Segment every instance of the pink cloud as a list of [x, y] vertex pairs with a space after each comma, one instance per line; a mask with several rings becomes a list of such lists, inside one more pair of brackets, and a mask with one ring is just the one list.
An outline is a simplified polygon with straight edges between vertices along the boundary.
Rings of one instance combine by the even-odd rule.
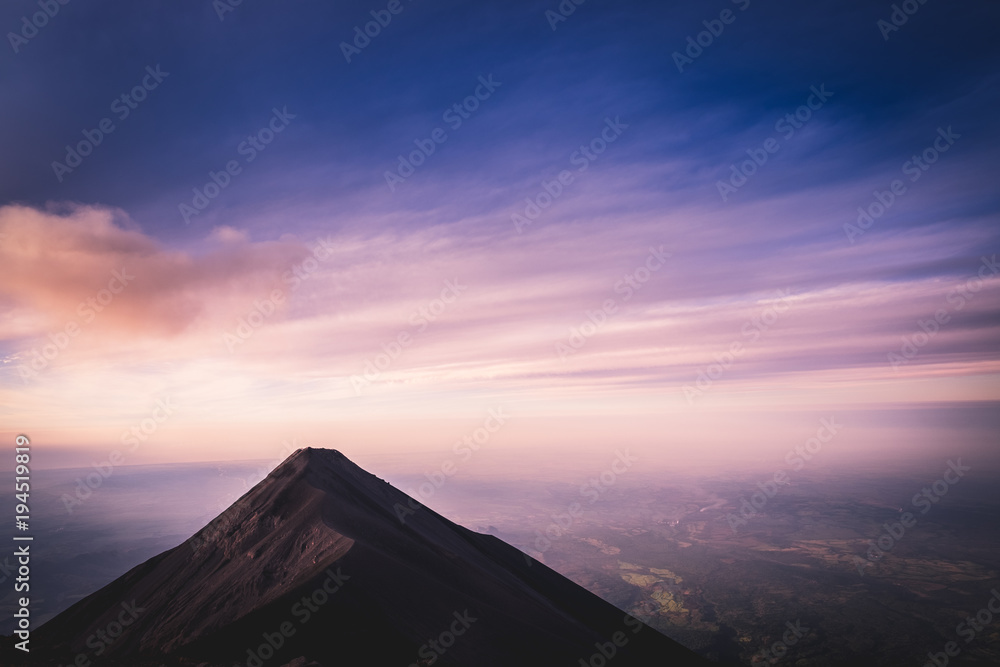
[[135, 227], [120, 211], [92, 206], [74, 206], [65, 211], [44, 211], [22, 206], [0, 207], [0, 262], [4, 267], [4, 279], [0, 284], [0, 293], [9, 311], [28, 311], [40, 314], [38, 335], [76, 320], [109, 334], [175, 336], [200, 320], [229, 315], [249, 298], [261, 295], [280, 280], [281, 274], [310, 253], [304, 245], [290, 241], [250, 243], [242, 233], [230, 228], [215, 229], [211, 238], [222, 242], [204, 254], [194, 255], [167, 249]]

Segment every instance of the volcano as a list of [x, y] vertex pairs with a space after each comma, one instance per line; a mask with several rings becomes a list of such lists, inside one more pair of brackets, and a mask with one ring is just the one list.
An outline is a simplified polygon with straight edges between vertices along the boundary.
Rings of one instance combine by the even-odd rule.
[[215, 520], [184, 543], [149, 560], [64, 611], [33, 633], [31, 665], [186, 665], [205, 667], [449, 666], [508, 667], [512, 665], [577, 666], [705, 665], [709, 662], [497, 538], [469, 531], [416, 502], [389, 484], [357, 466], [336, 450], [305, 448], [292, 455]]

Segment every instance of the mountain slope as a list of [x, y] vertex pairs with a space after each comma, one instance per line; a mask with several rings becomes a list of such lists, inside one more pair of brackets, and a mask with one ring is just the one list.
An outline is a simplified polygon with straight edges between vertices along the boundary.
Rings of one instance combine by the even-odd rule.
[[500, 540], [469, 531], [424, 507], [400, 518], [395, 508], [408, 506], [409, 497], [332, 450], [300, 449], [216, 520], [185, 543], [147, 561], [54, 618], [37, 631], [34, 644], [51, 647], [52, 657], [70, 663], [80, 655], [102, 664], [280, 665], [497, 665], [598, 665], [613, 656], [614, 665], [706, 665], [689, 651]]

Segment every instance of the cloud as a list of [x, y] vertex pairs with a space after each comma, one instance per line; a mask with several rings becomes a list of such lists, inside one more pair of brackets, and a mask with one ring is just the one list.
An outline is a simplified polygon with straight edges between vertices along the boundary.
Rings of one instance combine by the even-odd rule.
[[228, 226], [220, 226], [213, 229], [208, 238], [209, 241], [215, 241], [223, 243], [240, 243], [249, 241], [249, 235], [245, 230], [241, 230]]
[[6, 314], [21, 319], [22, 327], [5, 335], [42, 335], [53, 328], [61, 329], [69, 322], [84, 323], [109, 335], [173, 337], [201, 322], [227, 317], [249, 299], [260, 296], [280, 281], [281, 274], [310, 253], [303, 244], [292, 241], [250, 243], [244, 234], [228, 227], [214, 230], [213, 239], [225, 242], [200, 255], [167, 249], [139, 229], [122, 211], [95, 206], [69, 205], [42, 210], [14, 205], [0, 208], [0, 262], [4, 267], [4, 277], [0, 284], [0, 297]]

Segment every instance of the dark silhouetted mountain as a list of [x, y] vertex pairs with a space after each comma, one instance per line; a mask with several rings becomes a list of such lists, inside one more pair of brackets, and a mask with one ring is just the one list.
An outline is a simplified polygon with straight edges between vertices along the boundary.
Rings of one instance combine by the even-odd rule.
[[220, 516], [188, 541], [145, 562], [52, 619], [32, 634], [32, 664], [99, 665], [180, 665], [269, 667], [458, 665], [479, 667], [532, 665], [557, 666], [708, 665], [687, 649], [493, 536], [474, 533], [417, 504], [396, 488], [359, 468], [336, 450], [300, 449]]

